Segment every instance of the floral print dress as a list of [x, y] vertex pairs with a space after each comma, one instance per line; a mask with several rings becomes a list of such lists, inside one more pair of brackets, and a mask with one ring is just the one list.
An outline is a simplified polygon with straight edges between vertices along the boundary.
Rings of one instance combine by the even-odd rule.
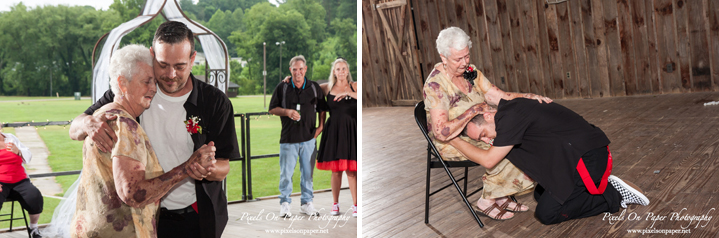
[[[118, 156], [125, 156], [141, 162], [145, 167], [145, 179], [155, 178], [163, 173], [163, 172], [148, 138], [144, 130], [132, 116], [123, 110], [111, 109], [105, 105], [93, 114], [118, 115], [117, 120], [107, 121], [117, 136], [117, 141], [110, 154], [101, 152], [89, 138], [85, 140], [83, 148], [83, 170], [77, 194], [77, 208], [70, 228], [73, 237], [156, 237], [156, 217], [160, 200], [140, 208], [134, 208], [122, 202], [116, 191], [113, 173], [113, 157]], [[143, 200], [137, 196], [144, 196], [143, 191], [138, 191], [135, 195], [135, 200]]]
[[[428, 121], [428, 133], [430, 138], [434, 138], [429, 110], [432, 109], [440, 109], [448, 111], [448, 121], [453, 120], [473, 106], [485, 101], [484, 92], [488, 91], [492, 84], [481, 72], [477, 70], [478, 75], [474, 80], [474, 86], [469, 87], [469, 94], [465, 94], [451, 80], [446, 74], [436, 69], [442, 63], [438, 63], [431, 72], [423, 88], [423, 94]], [[484, 187], [482, 197], [485, 198], [496, 198], [529, 192], [534, 186], [534, 182], [508, 160], [503, 158], [494, 168], [487, 168], [486, 172], [482, 177]], [[439, 151], [445, 160], [454, 161], [467, 160], [465, 156], [458, 150], [447, 143], [437, 140], [433, 140], [435, 146]], [[475, 146], [487, 150], [491, 146], [481, 141], [476, 141], [460, 134], [460, 138]], [[475, 65], [469, 65], [473, 68], [476, 69]]]

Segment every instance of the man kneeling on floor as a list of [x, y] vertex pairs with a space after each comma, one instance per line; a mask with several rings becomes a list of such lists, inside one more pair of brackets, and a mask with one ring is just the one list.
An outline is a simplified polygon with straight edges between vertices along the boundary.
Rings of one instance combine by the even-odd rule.
[[609, 140], [601, 129], [589, 123], [575, 112], [556, 103], [542, 104], [534, 100], [518, 98], [510, 101], [500, 100], [497, 111], [480, 114], [470, 121], [464, 131], [470, 138], [490, 143], [494, 139], [492, 147], [488, 150], [479, 149], [460, 139], [454, 139], [449, 143], [459, 150], [471, 160], [487, 168], [492, 168], [503, 158], [507, 158], [515, 165], [538, 183], [534, 193], [537, 204], [535, 215], [542, 224], [554, 224], [569, 220], [592, 216], [607, 212], [613, 213], [619, 211], [619, 206], [626, 208], [627, 204], [649, 205], [649, 201], [638, 187], [632, 183], [611, 175], [612, 157], [608, 148]]

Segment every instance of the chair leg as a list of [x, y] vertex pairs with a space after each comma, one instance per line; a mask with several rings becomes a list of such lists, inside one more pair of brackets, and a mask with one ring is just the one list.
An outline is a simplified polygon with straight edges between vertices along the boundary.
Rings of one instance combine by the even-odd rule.
[[430, 175], [431, 169], [430, 164], [431, 160], [431, 156], [429, 152], [429, 148], [428, 147], [427, 164], [426, 183], [425, 203], [425, 221], [424, 219], [425, 224], [428, 224], [429, 211], [429, 207], [430, 187]]
[[467, 193], [468, 189], [467, 191], [468, 179], [468, 167], [465, 167], [464, 176], [464, 194], [465, 198], [467, 195]]
[[32, 238], [31, 232], [31, 228], [30, 230], [26, 214], [24, 209], [21, 209], [25, 223], [27, 232], [28, 232], [28, 237], [31, 238]]
[[15, 201], [12, 201], [11, 204], [10, 221], [9, 232], [12, 232], [13, 230], [13, 225], [12, 225], [14, 218], [14, 207]]
[[469, 202], [454, 177], [451, 172], [448, 168], [446, 163], [442, 160], [440, 160], [446, 172], [450, 178], [453, 184], [457, 190], [460, 194], [464, 202], [468, 208], [478, 224], [479, 224], [480, 228], [484, 228], [484, 225], [479, 218], [474, 209]]

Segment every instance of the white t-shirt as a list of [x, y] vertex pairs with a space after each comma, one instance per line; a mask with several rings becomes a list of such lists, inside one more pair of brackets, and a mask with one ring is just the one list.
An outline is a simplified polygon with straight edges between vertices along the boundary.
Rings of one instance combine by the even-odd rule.
[[[169, 171], [186, 161], [193, 154], [194, 144], [192, 139], [185, 126], [186, 115], [186, 111], [183, 106], [189, 96], [190, 92], [179, 97], [173, 97], [165, 94], [158, 89], [149, 109], [144, 112], [140, 117], [140, 121], [143, 128], [147, 134], [161, 166], [165, 172]], [[196, 200], [196, 194], [195, 190], [194, 179], [189, 177], [174, 186], [165, 196], [160, 205], [170, 210], [181, 209], [193, 204]]]

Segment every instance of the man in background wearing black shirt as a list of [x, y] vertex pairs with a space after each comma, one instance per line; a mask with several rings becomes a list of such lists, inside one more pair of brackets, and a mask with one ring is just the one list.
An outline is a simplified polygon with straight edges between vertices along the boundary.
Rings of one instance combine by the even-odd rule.
[[326, 114], [321, 114], [319, 126], [316, 126], [316, 117], [317, 113], [328, 110], [322, 89], [317, 82], [306, 79], [305, 74], [307, 69], [305, 57], [300, 55], [293, 57], [290, 61], [290, 69], [292, 76], [290, 83], [280, 82], [275, 89], [270, 102], [269, 113], [280, 116], [282, 125], [280, 144], [280, 182], [279, 186], [280, 194], [280, 216], [287, 217], [291, 216], [291, 207], [292, 179], [298, 156], [299, 158], [301, 177], [301, 207], [300, 212], [309, 215], [319, 215], [313, 204], [313, 172], [312, 155], [316, 150], [316, 139], [323, 129], [325, 119], [322, 117]]
[[619, 206], [626, 208], [627, 204], [649, 205], [649, 201], [637, 186], [627, 181], [623, 181], [615, 176], [611, 176], [612, 158], [608, 148], [609, 140], [601, 129], [589, 123], [576, 113], [556, 103], [541, 104], [534, 100], [520, 98], [509, 101], [500, 100], [497, 111], [479, 115], [468, 123], [465, 132], [470, 138], [484, 141], [494, 145], [488, 150], [479, 149], [462, 140], [454, 139], [449, 143], [467, 156], [467, 158], [488, 168], [495, 166], [501, 159], [506, 157], [515, 165], [538, 183], [534, 195], [538, 203], [534, 213], [542, 224], [554, 224], [569, 220], [592, 216], [607, 212], [613, 213], [619, 211]]

